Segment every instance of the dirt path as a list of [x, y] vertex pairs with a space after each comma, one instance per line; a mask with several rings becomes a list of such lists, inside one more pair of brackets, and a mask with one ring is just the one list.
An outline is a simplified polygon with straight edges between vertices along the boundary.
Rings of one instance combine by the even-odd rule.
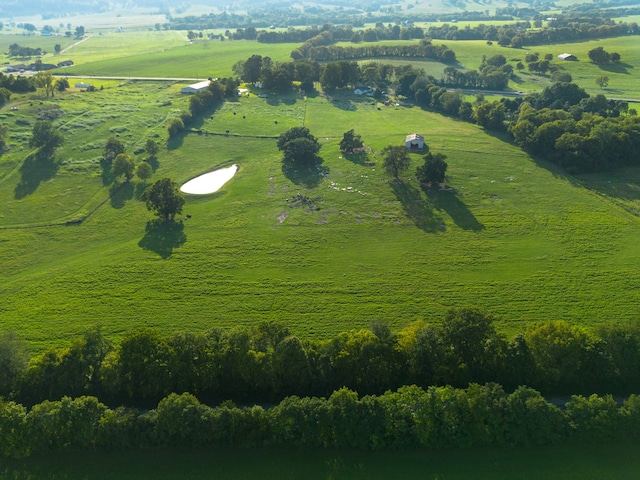
[[60, 54], [66, 53], [69, 50], [81, 43], [82, 43], [92, 37], [90, 36], [92, 35], [88, 35], [86, 36], [77, 42], [76, 42], [60, 51]]

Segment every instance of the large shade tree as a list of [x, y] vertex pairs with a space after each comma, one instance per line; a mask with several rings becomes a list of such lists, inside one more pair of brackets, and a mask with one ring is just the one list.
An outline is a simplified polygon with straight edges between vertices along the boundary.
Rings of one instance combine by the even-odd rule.
[[440, 153], [432, 154], [431, 152], [424, 156], [424, 164], [416, 168], [416, 177], [420, 183], [432, 184], [435, 183], [442, 183], [445, 179], [446, 170], [448, 165], [445, 160], [446, 159], [446, 155]]
[[279, 135], [277, 143], [278, 149], [283, 152], [283, 165], [286, 167], [295, 167], [308, 166], [317, 161], [317, 154], [320, 150], [321, 146], [316, 137], [311, 134], [308, 128], [304, 127], [294, 127]]
[[360, 149], [364, 146], [360, 135], [355, 133], [353, 128], [343, 134], [343, 138], [340, 143], [340, 147], [341, 151], [351, 153], [355, 150]]
[[383, 165], [387, 174], [392, 176], [398, 180], [399, 178], [399, 174], [408, 169], [410, 161], [410, 159], [407, 148], [404, 146], [395, 146], [389, 145], [382, 150], [382, 153], [384, 157]]
[[185, 200], [179, 189], [177, 184], [167, 177], [159, 180], [144, 191], [142, 198], [146, 205], [148, 210], [153, 211], [162, 219], [166, 221], [173, 221], [176, 214], [181, 213]]
[[38, 148], [42, 151], [51, 154], [58, 147], [64, 144], [64, 138], [62, 134], [54, 128], [51, 122], [47, 120], [36, 121], [32, 131], [32, 136], [29, 142], [29, 146], [33, 148]]

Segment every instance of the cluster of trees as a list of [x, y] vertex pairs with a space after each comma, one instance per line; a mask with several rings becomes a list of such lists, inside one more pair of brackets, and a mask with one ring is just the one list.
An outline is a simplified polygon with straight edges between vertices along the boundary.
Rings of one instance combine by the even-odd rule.
[[94, 395], [112, 404], [132, 404], [149, 407], [170, 393], [190, 392], [209, 403], [227, 400], [255, 403], [274, 402], [291, 395], [326, 396], [344, 386], [363, 394], [380, 394], [388, 390], [414, 384], [426, 388], [435, 384], [465, 387], [470, 383], [496, 382], [509, 391], [525, 384], [547, 395], [606, 393], [628, 394], [636, 392], [640, 381], [640, 330], [633, 326], [606, 326], [594, 333], [562, 321], [536, 324], [509, 340], [495, 331], [492, 316], [474, 308], [461, 308], [450, 311], [439, 326], [418, 321], [395, 333], [382, 322], [376, 322], [368, 329], [351, 330], [321, 341], [302, 340], [283, 325], [272, 323], [226, 330], [214, 329], [205, 333], [181, 333], [166, 335], [147, 329], [127, 332], [114, 346], [94, 328], [67, 347], [51, 348], [27, 361], [23, 345], [14, 335], [0, 335], [0, 395], [28, 405], [69, 396]]
[[42, 48], [34, 48], [22, 46], [16, 43], [10, 45], [8, 51], [10, 56], [17, 57], [23, 57], [40, 56], [44, 54]]
[[134, 158], [126, 151], [126, 147], [122, 141], [116, 137], [110, 137], [105, 144], [102, 165], [105, 170], [110, 170], [115, 178], [128, 183], [135, 175], [145, 183], [152, 176], [153, 170], [149, 162], [155, 160], [159, 150], [157, 143], [151, 139], [147, 139], [144, 150], [147, 154], [145, 160], [137, 165]]
[[11, 96], [11, 92], [7, 89], [4, 87], [0, 87], [0, 108], [10, 101]]
[[443, 73], [441, 84], [449, 87], [468, 88], [475, 88], [493, 90], [505, 90], [513, 73], [513, 67], [508, 64], [504, 55], [495, 55], [489, 58], [483, 57], [479, 70], [460, 70], [452, 66], [446, 67]]
[[146, 412], [121, 407], [111, 409], [94, 397], [86, 396], [39, 403], [28, 411], [20, 404], [0, 399], [0, 456], [21, 457], [52, 451], [105, 450], [159, 447], [247, 447], [266, 446], [319, 448], [400, 449], [423, 448], [437, 449], [494, 446], [545, 446], [570, 443], [580, 444], [619, 441], [638, 441], [640, 437], [640, 397], [632, 394], [621, 407], [609, 396], [573, 396], [562, 409], [548, 402], [535, 390], [523, 386], [508, 395], [500, 386], [472, 384], [465, 389], [408, 386], [376, 396], [361, 396], [346, 388], [339, 389], [326, 398], [289, 397], [269, 409], [258, 406], [239, 408], [228, 401], [214, 408], [201, 403], [197, 397], [188, 393], [167, 395], [155, 408]]
[[498, 26], [481, 24], [474, 27], [467, 26], [463, 27], [453, 24], [447, 24], [429, 27], [425, 33], [427, 37], [434, 39], [449, 40], [479, 40], [494, 41], [503, 46], [510, 46], [514, 48], [520, 48], [524, 46], [541, 45], [620, 36], [640, 34], [640, 29], [636, 23], [617, 22], [611, 19], [604, 19], [597, 17], [566, 17], [560, 16], [546, 27], [542, 28], [542, 19], [537, 19], [533, 25], [527, 21]]
[[5, 75], [0, 72], [0, 88], [4, 88], [9, 91], [15, 93], [26, 93], [35, 91], [36, 87], [32, 77], [19, 76], [9, 75]]
[[314, 90], [314, 82], [319, 80], [322, 69], [322, 67], [318, 62], [305, 60], [293, 62], [273, 62], [270, 57], [257, 55], [253, 55], [245, 61], [237, 61], [233, 68], [235, 74], [244, 81], [252, 83], [260, 82], [264, 90], [282, 93], [289, 91], [293, 88], [293, 81], [299, 81], [302, 89], [309, 93]]
[[[310, 48], [306, 53], [307, 58], [320, 62], [347, 59], [362, 59], [380, 57], [415, 58], [427, 58], [437, 60], [444, 63], [452, 63], [456, 61], [456, 57], [455, 52], [444, 45], [432, 45], [429, 40], [423, 39], [419, 45], [371, 45], [364, 47], [319, 46]], [[294, 59], [305, 58], [300, 56], [301, 52], [299, 48], [291, 52]]]
[[605, 65], [613, 63], [618, 63], [621, 58], [620, 54], [614, 52], [610, 53], [605, 51], [603, 47], [596, 47], [588, 52], [588, 56], [592, 63], [599, 65]]
[[[545, 108], [538, 110], [525, 103], [520, 109], [517, 121], [512, 124], [509, 130], [520, 147], [560, 165], [571, 173], [599, 171], [630, 165], [636, 165], [640, 162], [636, 153], [640, 147], [640, 118], [636, 116], [606, 117], [586, 112], [576, 119], [571, 113], [564, 110]], [[606, 108], [606, 98], [602, 105]]]
[[167, 126], [168, 133], [170, 138], [174, 137], [181, 132], [192, 123], [194, 119], [215, 109], [223, 102], [225, 98], [232, 98], [237, 96], [239, 81], [233, 78], [223, 78], [214, 80], [210, 79], [210, 84], [206, 89], [198, 92], [191, 96], [189, 104], [189, 112], [184, 111], [179, 114], [179, 116], [170, 120]]

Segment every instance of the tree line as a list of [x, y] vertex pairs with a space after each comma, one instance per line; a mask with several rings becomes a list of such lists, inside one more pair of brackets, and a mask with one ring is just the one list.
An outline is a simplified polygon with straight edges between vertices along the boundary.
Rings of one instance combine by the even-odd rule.
[[550, 44], [640, 34], [640, 29], [637, 23], [617, 22], [609, 18], [605, 19], [584, 15], [578, 18], [561, 16], [550, 22], [547, 27], [542, 27], [542, 19], [537, 20], [532, 23], [527, 21], [504, 25], [480, 25], [472, 27], [467, 26], [461, 27], [455, 24], [446, 24], [439, 26], [430, 26], [424, 33], [429, 38], [443, 40], [484, 40], [497, 43], [502, 46], [518, 47]]
[[94, 327], [65, 347], [53, 347], [29, 359], [24, 342], [10, 332], [0, 337], [0, 395], [29, 406], [47, 400], [56, 400], [64, 396], [94, 395], [111, 405], [129, 404], [149, 408], [170, 393], [190, 392], [205, 402], [213, 404], [225, 400], [253, 403], [277, 402], [288, 396], [327, 396], [344, 385], [364, 395], [377, 394], [406, 385], [466, 387], [470, 383], [496, 382], [511, 391], [524, 384], [549, 395], [605, 393], [628, 394], [636, 392], [640, 383], [640, 329], [634, 326], [605, 326], [591, 332], [563, 321], [535, 324], [509, 340], [494, 329], [493, 316], [475, 308], [461, 308], [449, 311], [439, 326], [418, 321], [395, 333], [383, 322], [376, 322], [368, 329], [351, 330], [321, 341], [301, 339], [280, 323], [269, 323], [225, 330], [215, 329], [202, 333], [187, 332], [165, 335], [155, 330], [143, 329], [130, 331], [114, 344], [102, 335], [99, 328]]
[[611, 396], [573, 396], [562, 409], [548, 402], [536, 390], [522, 386], [509, 394], [496, 384], [471, 384], [467, 388], [407, 386], [378, 395], [359, 396], [357, 392], [343, 387], [326, 397], [288, 397], [269, 409], [258, 406], [239, 408], [229, 401], [214, 407], [207, 406], [190, 393], [171, 394], [160, 400], [155, 408], [145, 412], [123, 407], [111, 409], [94, 397], [86, 396], [41, 402], [28, 410], [21, 404], [0, 399], [0, 456], [23, 457], [48, 452], [101, 450], [106, 451], [165, 447], [241, 447], [274, 446], [288, 448], [353, 448], [374, 450], [438, 449], [495, 446], [521, 447], [612, 442], [637, 442], [640, 438], [640, 396], [632, 395], [619, 407]]
[[17, 57], [23, 57], [40, 56], [44, 54], [42, 48], [33, 48], [24, 46], [20, 46], [19, 44], [15, 43], [10, 45], [8, 51], [10, 56]]
[[33, 77], [17, 76], [11, 75], [5, 75], [0, 72], [0, 88], [4, 88], [10, 92], [17, 93], [26, 93], [36, 91], [36, 87], [34, 83]]

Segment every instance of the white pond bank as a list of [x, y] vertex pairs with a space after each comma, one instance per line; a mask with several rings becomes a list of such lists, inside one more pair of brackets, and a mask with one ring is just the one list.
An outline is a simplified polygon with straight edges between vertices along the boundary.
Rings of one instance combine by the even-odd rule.
[[187, 182], [181, 186], [180, 190], [185, 193], [192, 194], [209, 194], [217, 191], [235, 175], [239, 167], [235, 164], [229, 167], [216, 170], [197, 177]]

